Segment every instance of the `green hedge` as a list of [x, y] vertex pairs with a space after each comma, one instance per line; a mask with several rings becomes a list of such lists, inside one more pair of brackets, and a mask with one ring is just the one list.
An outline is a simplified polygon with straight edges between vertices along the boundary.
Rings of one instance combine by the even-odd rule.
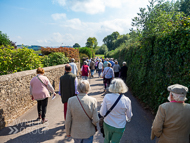
[[42, 66], [41, 63], [40, 57], [32, 52], [34, 51], [26, 48], [20, 49], [14, 49], [14, 47], [8, 46], [7, 47], [1, 46], [0, 49], [0, 75], [8, 74], [17, 72], [21, 71], [34, 69], [39, 67]]
[[81, 53], [85, 54], [90, 58], [94, 58], [95, 57], [95, 53], [93, 49], [91, 48], [85, 47], [81, 47], [83, 48], [79, 48], [79, 53]]
[[38, 55], [34, 53], [34, 50], [26, 48], [18, 49], [14, 49], [14, 47], [10, 46], [5, 46], [7, 47], [1, 46], [0, 47], [0, 75], [10, 74], [13, 73], [28, 70], [36, 69], [39, 67], [44, 67], [51, 66], [68, 63], [69, 60], [63, 53], [59, 52], [52, 53], [47, 56], [38, 56]]
[[67, 63], [69, 62], [69, 58], [65, 57], [65, 55], [63, 53], [59, 52], [54, 52], [56, 53], [52, 53], [47, 56], [47, 55], [43, 57], [42, 58], [42, 63], [44, 67], [53, 66], [62, 64]]
[[[122, 61], [126, 61], [128, 66], [127, 83], [131, 87], [134, 94], [151, 108], [156, 111], [158, 107], [161, 103], [166, 102], [169, 94], [167, 90], [168, 86], [176, 83], [181, 84], [190, 88], [190, 32], [190, 28], [186, 28], [182, 29], [172, 31], [171, 33], [165, 34], [160, 35], [156, 37], [148, 37], [143, 39], [139, 42], [133, 43], [135, 44], [130, 44], [124, 48], [119, 50], [113, 54], [109, 53], [106, 55], [107, 57], [111, 56], [118, 59], [121, 64]], [[187, 103], [190, 103], [190, 99], [188, 99]], [[190, 98], [188, 93], [187, 98]]]

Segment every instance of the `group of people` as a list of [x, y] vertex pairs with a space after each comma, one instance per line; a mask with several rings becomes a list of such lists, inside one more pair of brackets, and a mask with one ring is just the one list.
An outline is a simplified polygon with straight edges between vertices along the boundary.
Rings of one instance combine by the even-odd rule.
[[[99, 122], [99, 118], [97, 108], [97, 100], [94, 98], [87, 95], [90, 90], [90, 85], [86, 77], [88, 78], [88, 76], [84, 71], [91, 72], [87, 62], [85, 61], [81, 69], [82, 80], [78, 80], [76, 74], [74, 74], [74, 70], [78, 72], [78, 70], [73, 60], [70, 64], [65, 64], [65, 71], [64, 75], [60, 77], [59, 92], [63, 104], [64, 112], [66, 135], [73, 138], [76, 143], [93, 143], [93, 135], [95, 134], [96, 130], [97, 123]], [[115, 78], [114, 68], [120, 71], [117, 60], [114, 65], [106, 59], [102, 65], [104, 79], [104, 83], [108, 84], [109, 93], [105, 95], [100, 109], [99, 114], [104, 117], [104, 121], [103, 125], [104, 131], [105, 136], [104, 143], [119, 143], [122, 136], [125, 130], [126, 122], [130, 122], [133, 115], [132, 110], [131, 104], [131, 100], [123, 94], [129, 90], [125, 83], [121, 78]], [[188, 88], [184, 86], [176, 84], [168, 87], [168, 90], [170, 93], [168, 98], [169, 102], [161, 105], [160, 106], [152, 126], [151, 139], [158, 138], [157, 142], [162, 143], [189, 143], [190, 123], [189, 125], [190, 117], [190, 105], [185, 102]], [[30, 83], [30, 92], [33, 99], [37, 100], [38, 119], [42, 119], [42, 123], [47, 122], [47, 120], [45, 117], [49, 94], [49, 91], [53, 93], [53, 96], [57, 95], [54, 90], [47, 77], [43, 75], [45, 71], [39, 67], [36, 72], [37, 72], [37, 76], [32, 79]], [[104, 67], [105, 61], [107, 61], [107, 66]], [[122, 64], [126, 66], [126, 62]], [[118, 75], [117, 71], [115, 75]], [[122, 72], [120, 76], [122, 78]], [[102, 62], [101, 60], [98, 62]]]
[[104, 90], [105, 92], [107, 87], [108, 88], [112, 79], [115, 77], [116, 78], [120, 77], [125, 82], [126, 82], [127, 72], [128, 68], [125, 61], [124, 63], [123, 61], [123, 65], [121, 68], [120, 65], [118, 63], [117, 58], [114, 62], [113, 58], [107, 58], [104, 60], [100, 58], [101, 59], [98, 58], [94, 59], [90, 59], [90, 62], [87, 58], [84, 62], [82, 67], [81, 68], [81, 73], [82, 79], [87, 80], [89, 76], [90, 77], [93, 77], [95, 68], [98, 72], [98, 78], [103, 77], [103, 79], [105, 90]]

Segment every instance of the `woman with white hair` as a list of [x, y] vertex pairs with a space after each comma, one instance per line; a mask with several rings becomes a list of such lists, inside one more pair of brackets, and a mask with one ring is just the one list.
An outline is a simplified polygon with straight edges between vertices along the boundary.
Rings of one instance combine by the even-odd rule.
[[190, 104], [185, 103], [185, 100], [187, 100], [186, 95], [188, 91], [188, 88], [182, 85], [176, 84], [175, 84], [168, 87], [167, 90], [170, 92], [168, 98], [169, 102], [161, 104], [158, 109], [157, 113], [152, 126], [151, 137], [152, 141], [156, 136], [157, 138], [157, 143], [189, 143], [190, 125]]
[[119, 100], [116, 105], [111, 111], [104, 119], [103, 127], [104, 129], [105, 138], [104, 143], [110, 143], [110, 141], [113, 143], [119, 143], [122, 136], [125, 130], [126, 121], [130, 122], [131, 118], [133, 115], [132, 113], [131, 100], [122, 93], [124, 93], [128, 91], [128, 87], [125, 84], [122, 79], [118, 78], [117, 78], [113, 80], [112, 81], [110, 85], [109, 90], [111, 93], [106, 94], [103, 100], [103, 102], [100, 111], [101, 116], [105, 116], [106, 115], [108, 110], [110, 110], [110, 109], [116, 101], [117, 100]]
[[87, 95], [88, 91], [89, 93], [90, 87], [89, 82], [86, 80], [81, 80], [78, 85], [77, 88], [77, 89], [79, 93], [77, 96], [72, 96], [74, 97], [69, 98], [67, 108], [67, 112], [65, 126], [66, 130], [66, 134], [69, 138], [70, 136], [74, 139], [75, 143], [92, 143], [93, 141], [93, 136], [95, 133], [96, 132], [95, 127], [99, 120], [97, 110], [97, 100], [94, 98]]

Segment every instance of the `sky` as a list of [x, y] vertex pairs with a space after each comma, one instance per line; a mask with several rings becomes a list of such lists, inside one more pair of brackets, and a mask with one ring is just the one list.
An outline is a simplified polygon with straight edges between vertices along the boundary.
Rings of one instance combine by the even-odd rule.
[[56, 46], [72, 46], [76, 43], [83, 47], [89, 37], [96, 37], [99, 46], [103, 45], [103, 38], [117, 31], [121, 34], [125, 34], [129, 33], [129, 29], [132, 28], [131, 24], [132, 20], [137, 14], [139, 12], [139, 8], [146, 8], [149, 3], [148, 0], [0, 0], [0, 30], [2, 33], [6, 33], [10, 40], [14, 42], [18, 45], [22, 44], [27, 45], [36, 45], [53, 47]]

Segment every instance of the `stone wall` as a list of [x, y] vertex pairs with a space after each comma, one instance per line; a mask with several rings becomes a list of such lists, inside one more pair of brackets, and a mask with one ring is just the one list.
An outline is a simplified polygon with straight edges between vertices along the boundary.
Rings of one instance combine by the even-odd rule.
[[[36, 101], [32, 101], [31, 99], [30, 92], [30, 82], [33, 77], [36, 76], [36, 70], [31, 70], [27, 71], [19, 72], [12, 74], [0, 76], [0, 129], [2, 129], [21, 115], [25, 113], [25, 112], [36, 104]], [[59, 87], [59, 79], [64, 73], [65, 72], [64, 67], [66, 65], [59, 65], [57, 66], [53, 66], [44, 68], [45, 72], [44, 76], [47, 76], [50, 81], [52, 85], [54, 85], [56, 91], [58, 91]], [[79, 67], [80, 63], [77, 63], [78, 69], [80, 69]]]

